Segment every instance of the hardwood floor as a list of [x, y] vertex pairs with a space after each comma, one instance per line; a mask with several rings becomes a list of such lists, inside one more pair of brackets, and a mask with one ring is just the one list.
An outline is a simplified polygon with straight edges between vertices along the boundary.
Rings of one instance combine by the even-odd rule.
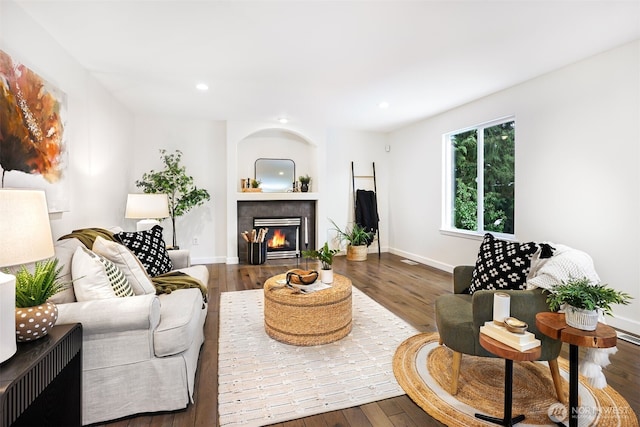
[[[261, 288], [266, 279], [296, 266], [288, 261], [272, 261], [259, 266], [215, 264], [208, 266], [210, 271], [208, 316], [205, 325], [205, 342], [201, 351], [200, 364], [196, 379], [195, 396], [196, 403], [176, 412], [148, 414], [99, 425], [115, 427], [141, 427], [145, 426], [172, 427], [214, 427], [218, 425], [217, 414], [217, 354], [219, 297], [221, 292]], [[349, 277], [354, 285], [391, 311], [424, 333], [436, 331], [433, 309], [435, 299], [440, 295], [451, 292], [451, 274], [422, 265], [411, 265], [401, 262], [402, 258], [384, 252], [380, 259], [375, 255], [369, 255], [367, 262], [347, 262], [345, 257], [336, 257], [334, 263], [335, 272]], [[444, 425], [429, 416], [409, 398], [404, 396], [273, 425], [278, 427], [375, 426], [440, 426]], [[627, 400], [636, 414], [640, 413], [640, 347], [618, 340], [618, 354], [611, 357], [612, 364], [604, 370], [608, 383]], [[565, 344], [562, 356], [568, 359], [568, 348]]]

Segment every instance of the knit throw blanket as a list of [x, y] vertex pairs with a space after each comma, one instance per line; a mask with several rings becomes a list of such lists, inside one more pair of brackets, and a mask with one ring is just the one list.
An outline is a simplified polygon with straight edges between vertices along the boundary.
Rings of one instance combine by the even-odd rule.
[[[203, 296], [204, 301], [207, 302], [207, 289], [200, 281], [182, 272], [177, 271], [173, 271], [150, 278], [156, 289], [156, 295], [168, 294], [175, 290], [191, 288], [199, 288]], [[78, 239], [84, 246], [91, 250], [97, 237], [101, 237], [107, 240], [122, 244], [114, 237], [114, 233], [102, 228], [86, 228], [82, 229], [74, 230], [72, 232], [59, 238], [58, 240], [74, 238]]]
[[[534, 255], [527, 281], [527, 289], [539, 287], [549, 290], [554, 286], [572, 279], [587, 278], [593, 283], [600, 283], [600, 278], [596, 271], [592, 258], [586, 253], [564, 245], [551, 243], [551, 247], [554, 249], [552, 257], [543, 258], [538, 254]], [[617, 352], [617, 347], [607, 348], [588, 348], [580, 362], [580, 373], [587, 378], [591, 386], [598, 389], [606, 387], [607, 383], [602, 368], [610, 364], [609, 356]], [[604, 315], [600, 314], [599, 322], [605, 323]]]

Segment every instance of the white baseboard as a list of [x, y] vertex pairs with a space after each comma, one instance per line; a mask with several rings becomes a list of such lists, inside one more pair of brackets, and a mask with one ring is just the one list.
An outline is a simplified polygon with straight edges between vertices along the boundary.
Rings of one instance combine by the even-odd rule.
[[226, 261], [226, 257], [223, 257], [219, 256], [217, 257], [192, 257], [191, 262], [193, 265], [210, 264], [225, 263]]
[[396, 255], [424, 264], [437, 269], [445, 271], [451, 273], [453, 272], [454, 266], [449, 265], [432, 259], [404, 251], [393, 248], [389, 248], [389, 252]]
[[[605, 320], [607, 324], [613, 327], [618, 330], [624, 331], [632, 334], [640, 336], [640, 322], [626, 318], [614, 315], [612, 316], [606, 316]], [[615, 306], [614, 309], [615, 312]]]

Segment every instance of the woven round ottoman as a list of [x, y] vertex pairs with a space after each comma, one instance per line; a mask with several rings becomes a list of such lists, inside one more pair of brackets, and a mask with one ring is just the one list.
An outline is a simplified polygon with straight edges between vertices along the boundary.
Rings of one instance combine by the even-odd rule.
[[352, 327], [352, 304], [351, 281], [343, 276], [334, 274], [334, 280], [330, 288], [308, 294], [297, 293], [277, 281], [285, 280], [285, 273], [269, 278], [264, 285], [264, 307], [265, 329], [267, 334], [274, 339], [287, 344], [306, 346], [325, 344], [338, 340], [348, 335]]

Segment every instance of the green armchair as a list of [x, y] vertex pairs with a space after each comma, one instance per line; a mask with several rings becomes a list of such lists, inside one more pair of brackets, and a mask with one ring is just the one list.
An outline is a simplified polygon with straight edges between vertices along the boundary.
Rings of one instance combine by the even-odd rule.
[[[485, 322], [493, 320], [493, 294], [498, 291], [485, 290], [477, 291], [472, 295], [462, 293], [471, 285], [473, 266], [459, 266], [454, 269], [453, 279], [454, 293], [440, 296], [436, 299], [435, 306], [436, 323], [440, 336], [440, 344], [444, 344], [453, 351], [452, 366], [452, 380], [450, 392], [453, 396], [457, 393], [459, 372], [462, 354], [486, 357], [497, 357], [480, 346], [479, 335], [480, 328]], [[550, 311], [546, 299], [546, 293], [541, 288], [531, 290], [515, 290], [499, 291], [507, 293], [511, 296], [510, 310], [512, 316], [524, 321], [529, 325], [528, 330], [533, 333], [541, 341], [542, 353], [539, 360], [548, 361], [557, 396], [559, 401], [565, 403], [566, 399], [562, 390], [557, 358], [561, 350], [562, 342], [548, 337], [539, 332], [536, 326], [535, 317], [538, 312]]]

